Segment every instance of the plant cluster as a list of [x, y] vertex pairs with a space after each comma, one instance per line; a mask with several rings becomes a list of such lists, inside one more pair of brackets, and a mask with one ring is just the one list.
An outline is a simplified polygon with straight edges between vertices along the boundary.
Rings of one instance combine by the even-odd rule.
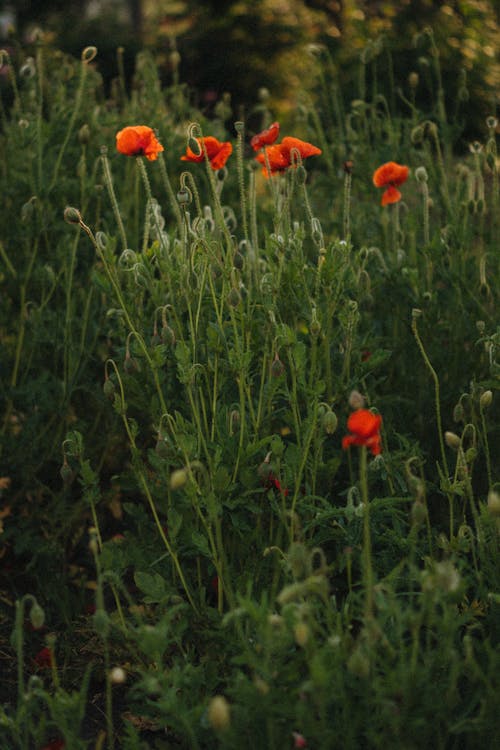
[[161, 87], [151, 56], [140, 54], [131, 93], [122, 79], [110, 99], [103, 96], [92, 47], [76, 62], [47, 47], [40, 37], [32, 56], [1, 53], [10, 99], [1, 109], [2, 263], [0, 278], [1, 459], [2, 653], [5, 661], [0, 746], [23, 750], [105, 748], [346, 748], [473, 748], [490, 745], [498, 733], [499, 518], [498, 427], [500, 377], [498, 311], [499, 198], [496, 117], [492, 114], [465, 156], [453, 152], [457, 122], [449, 114], [434, 59], [437, 90], [425, 113], [408, 94], [409, 116], [402, 116], [382, 94], [368, 94], [362, 74], [358, 93], [340, 92], [324, 67], [316, 100], [305, 92], [289, 123], [273, 122], [272, 102], [261, 102], [258, 133], [231, 119], [229, 103], [222, 100], [210, 122], [193, 108], [182, 84]]

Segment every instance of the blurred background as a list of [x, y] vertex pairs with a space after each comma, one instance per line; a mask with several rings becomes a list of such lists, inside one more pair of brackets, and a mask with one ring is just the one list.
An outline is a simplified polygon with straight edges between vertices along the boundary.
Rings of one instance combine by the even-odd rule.
[[[389, 86], [408, 90], [408, 75], [417, 73], [422, 82], [429, 73], [431, 51], [422, 29], [432, 27], [442, 66], [444, 90], [453, 106], [459, 90], [468, 116], [467, 128], [473, 130], [488, 115], [497, 113], [500, 84], [500, 0], [203, 0], [0, 0], [0, 31], [3, 47], [15, 38], [28, 46], [37, 28], [44, 30], [44, 40], [77, 57], [85, 45], [94, 45], [99, 49], [98, 66], [108, 91], [118, 73], [117, 48], [123, 48], [123, 64], [127, 82], [131, 82], [136, 52], [147, 47], [154, 54], [166, 84], [175, 76], [195, 91], [198, 105], [207, 110], [225, 93], [230, 93], [234, 113], [241, 116], [258, 101], [262, 87], [269, 90], [278, 114], [294, 107], [296, 90], [315, 86], [318, 64], [328, 60], [329, 69], [342, 89], [355, 92], [360, 64], [376, 66], [379, 90]], [[426, 88], [421, 86], [415, 95], [425, 100]]]

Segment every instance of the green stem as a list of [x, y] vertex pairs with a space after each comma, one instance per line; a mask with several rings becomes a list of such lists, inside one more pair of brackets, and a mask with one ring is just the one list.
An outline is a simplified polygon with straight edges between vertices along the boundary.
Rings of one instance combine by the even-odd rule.
[[363, 566], [365, 590], [365, 619], [373, 619], [374, 611], [373, 588], [374, 582], [372, 560], [371, 532], [370, 527], [370, 509], [368, 491], [367, 468], [367, 448], [363, 445], [360, 449], [360, 479], [361, 495], [363, 506]]

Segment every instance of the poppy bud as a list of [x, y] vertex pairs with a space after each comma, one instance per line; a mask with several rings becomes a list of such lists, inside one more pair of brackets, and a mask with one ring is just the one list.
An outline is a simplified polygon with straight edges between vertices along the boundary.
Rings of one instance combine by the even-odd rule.
[[453, 419], [456, 423], [463, 422], [465, 418], [465, 414], [463, 406], [461, 402], [458, 402], [455, 406], [453, 412]]
[[129, 353], [127, 353], [124, 360], [123, 367], [125, 373], [129, 375], [133, 374], [140, 370], [139, 365], [136, 359], [132, 357]]
[[454, 433], [450, 431], [446, 431], [444, 434], [445, 441], [448, 446], [449, 447], [457, 451], [461, 446], [461, 440], [459, 436]]
[[285, 367], [283, 363], [280, 359], [278, 353], [276, 353], [273, 362], [271, 366], [271, 375], [277, 378], [282, 376], [285, 370]]
[[365, 397], [356, 390], [352, 390], [349, 396], [348, 402], [350, 407], [354, 410], [362, 409], [365, 405]]
[[408, 82], [409, 86], [413, 89], [416, 89], [419, 83], [419, 74], [415, 71], [411, 71], [408, 77]]
[[65, 486], [71, 483], [73, 476], [73, 472], [68, 463], [66, 457], [64, 457], [63, 465], [60, 470], [60, 475], [62, 479]]
[[43, 627], [45, 619], [44, 611], [41, 607], [35, 599], [35, 601], [30, 612], [30, 620], [31, 624], [36, 631]]
[[181, 61], [181, 57], [180, 53], [176, 50], [175, 50], [170, 53], [169, 57], [169, 61], [172, 69], [175, 70], [177, 69]]
[[486, 119], [486, 124], [489, 129], [493, 130], [497, 128], [498, 124], [498, 119], [494, 116], [488, 116]]
[[488, 409], [492, 402], [492, 391], [490, 390], [486, 390], [481, 394], [479, 404], [480, 402], [480, 408], [483, 409]]
[[487, 500], [487, 507], [490, 514], [495, 517], [500, 517], [500, 495], [495, 491], [490, 489]]
[[194, 155], [198, 157], [203, 154], [203, 149], [199, 140], [193, 136], [188, 137], [188, 149], [193, 152]]
[[244, 131], [244, 123], [241, 121], [236, 121], [234, 124], [234, 126], [236, 133], [243, 135]]
[[236, 251], [233, 257], [233, 264], [236, 269], [241, 270], [243, 269], [244, 265], [244, 258], [243, 256], [240, 252]]
[[307, 176], [307, 172], [305, 168], [301, 163], [297, 168], [296, 171], [296, 179], [297, 183], [299, 186], [303, 186], [306, 184]]
[[237, 409], [233, 409], [230, 413], [229, 418], [229, 427], [230, 435], [234, 435], [239, 428], [241, 420], [240, 414]]
[[428, 175], [427, 171], [424, 166], [420, 166], [416, 168], [415, 173], [415, 178], [416, 178], [418, 182], [427, 182], [428, 180]]
[[343, 164], [343, 169], [346, 175], [351, 175], [353, 170], [353, 165], [354, 165], [352, 160], [345, 160]]
[[114, 398], [115, 390], [115, 386], [112, 380], [108, 377], [107, 377], [104, 382], [103, 387], [103, 391], [105, 396], [111, 400]]
[[236, 288], [233, 287], [230, 291], [227, 298], [228, 304], [232, 307], [236, 308], [241, 302], [241, 296], [239, 292]]
[[83, 124], [79, 130], [78, 135], [78, 139], [81, 144], [84, 145], [88, 144], [88, 143], [90, 139], [90, 129], [88, 124]]
[[184, 487], [187, 482], [188, 476], [186, 469], [182, 468], [173, 471], [170, 476], [170, 480], [169, 485], [171, 490], [175, 491]]
[[214, 696], [211, 700], [208, 709], [207, 716], [210, 726], [217, 731], [224, 731], [230, 726], [230, 707], [225, 697], [221, 696]]
[[176, 337], [174, 332], [172, 328], [168, 325], [163, 325], [160, 334], [161, 341], [165, 344], [172, 346], [174, 346], [176, 342]]
[[307, 624], [303, 622], [298, 622], [294, 627], [294, 637], [296, 644], [302, 648], [307, 644], [310, 634], [310, 630]]
[[410, 137], [413, 144], [418, 144], [422, 142], [424, 137], [424, 130], [423, 126], [419, 125], [412, 129]]
[[156, 443], [155, 447], [155, 451], [157, 455], [161, 458], [166, 459], [169, 454], [168, 445], [166, 441], [163, 437], [159, 437]]
[[21, 221], [26, 224], [33, 216], [35, 211], [34, 202], [34, 196], [30, 200], [23, 204], [21, 208]]
[[64, 219], [67, 223], [72, 224], [80, 224], [82, 220], [81, 214], [80, 214], [79, 210], [73, 207], [69, 206], [64, 209]]
[[323, 427], [325, 431], [328, 435], [332, 435], [336, 431], [338, 424], [338, 419], [335, 413], [331, 409], [324, 414], [322, 422]]
[[115, 667], [110, 671], [109, 678], [111, 683], [116, 684], [122, 684], [126, 682], [127, 675], [124, 669], [120, 667]]

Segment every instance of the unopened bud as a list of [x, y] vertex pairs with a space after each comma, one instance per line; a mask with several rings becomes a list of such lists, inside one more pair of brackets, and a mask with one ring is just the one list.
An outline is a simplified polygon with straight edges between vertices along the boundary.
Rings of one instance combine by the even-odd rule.
[[79, 210], [73, 207], [69, 206], [64, 209], [64, 219], [67, 223], [72, 224], [80, 224], [82, 220], [81, 214], [80, 214]]
[[415, 71], [411, 71], [408, 77], [408, 83], [410, 87], [414, 89], [418, 87], [419, 81], [419, 74]]
[[294, 627], [294, 638], [296, 643], [302, 648], [306, 645], [309, 639], [310, 634], [310, 630], [307, 624], [303, 622], [298, 622]]
[[64, 485], [70, 484], [73, 478], [73, 472], [71, 468], [68, 463], [65, 457], [63, 464], [60, 470], [60, 475], [63, 481]]
[[228, 702], [224, 696], [214, 696], [209, 703], [207, 715], [208, 721], [211, 727], [217, 731], [224, 731], [230, 726], [230, 707]]
[[169, 484], [171, 490], [175, 491], [184, 487], [187, 482], [188, 478], [188, 474], [185, 468], [174, 470], [170, 476], [170, 480]]
[[126, 673], [124, 669], [120, 667], [115, 667], [110, 671], [109, 678], [111, 683], [116, 684], [122, 684], [126, 682], [127, 677]]
[[79, 142], [83, 145], [85, 145], [89, 142], [90, 138], [90, 129], [88, 124], [83, 124], [79, 130], [78, 135]]
[[449, 447], [457, 451], [461, 446], [461, 439], [457, 434], [447, 430], [444, 434], [445, 441], [448, 446]]
[[104, 609], [97, 609], [95, 613], [92, 618], [94, 627], [96, 631], [100, 636], [104, 638], [107, 636], [109, 629], [109, 617], [107, 613]]
[[105, 381], [103, 385], [103, 391], [105, 396], [111, 400], [114, 398], [115, 390], [115, 386], [112, 380], [108, 377]]
[[241, 296], [239, 292], [236, 288], [233, 287], [230, 291], [227, 298], [228, 304], [232, 307], [236, 308], [241, 302]]
[[278, 353], [276, 353], [273, 362], [271, 366], [271, 375], [277, 378], [282, 376], [285, 370], [285, 367], [283, 363], [280, 359]]
[[335, 413], [331, 409], [325, 412], [323, 416], [322, 423], [323, 428], [326, 434], [330, 435], [334, 434], [337, 428], [338, 424], [338, 419]]
[[415, 176], [418, 182], [427, 182], [428, 180], [428, 174], [426, 169], [424, 166], [420, 166], [416, 168], [415, 172]]
[[486, 390], [481, 394], [479, 402], [480, 404], [480, 408], [483, 409], [488, 409], [492, 402], [492, 397], [493, 395], [491, 390]]
[[37, 630], [43, 627], [45, 620], [45, 616], [44, 611], [38, 603], [39, 602], [35, 601], [31, 609], [30, 614], [30, 620], [31, 624], [35, 630]]
[[500, 494], [494, 490], [490, 490], [488, 494], [487, 503], [487, 507], [490, 514], [495, 517], [500, 517]]
[[348, 402], [350, 407], [354, 410], [362, 409], [365, 405], [365, 397], [356, 390], [352, 390], [349, 396]]

